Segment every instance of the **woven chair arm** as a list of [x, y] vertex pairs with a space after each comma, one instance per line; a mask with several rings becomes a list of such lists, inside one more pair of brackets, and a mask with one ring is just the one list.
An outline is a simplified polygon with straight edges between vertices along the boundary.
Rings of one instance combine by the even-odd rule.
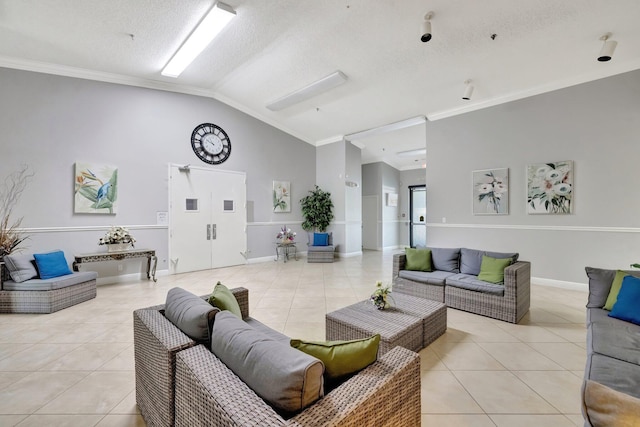
[[393, 272], [392, 277], [395, 278], [398, 276], [400, 270], [401, 270], [405, 269], [406, 261], [406, 254], [404, 253], [393, 254]]
[[242, 314], [242, 318], [245, 319], [249, 317], [249, 289], [241, 287], [231, 289], [231, 291], [234, 295], [239, 305]]
[[401, 347], [396, 347], [381, 357], [376, 362], [354, 376], [332, 391], [322, 399], [296, 416], [287, 421], [287, 425], [300, 427], [319, 426], [393, 426], [407, 427], [420, 425], [420, 360], [418, 354]]
[[193, 346], [197, 343], [190, 338], [168, 320], [159, 310], [151, 309], [140, 309], [133, 312], [134, 322], [134, 343], [136, 348], [147, 345], [152, 342], [153, 346], [165, 353], [170, 352], [174, 353], [185, 348]]
[[504, 269], [504, 276], [505, 296], [510, 295], [515, 296], [516, 298], [522, 295], [528, 295], [530, 292], [531, 263], [527, 261], [519, 261]]

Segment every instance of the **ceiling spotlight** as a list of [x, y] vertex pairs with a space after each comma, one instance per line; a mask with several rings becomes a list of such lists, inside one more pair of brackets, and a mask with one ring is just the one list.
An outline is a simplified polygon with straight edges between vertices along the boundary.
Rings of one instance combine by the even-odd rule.
[[617, 42], [613, 40], [609, 40], [612, 34], [610, 33], [606, 33], [600, 37], [600, 40], [604, 42], [597, 60], [601, 62], [605, 62], [610, 61], [612, 57], [615, 49], [617, 45]]
[[463, 100], [470, 100], [473, 92], [474, 91], [474, 87], [475, 86], [471, 85], [471, 81], [472, 80], [468, 79], [464, 81], [465, 85], [466, 85], [464, 93], [462, 97]]
[[432, 36], [431, 25], [431, 21], [430, 21], [433, 16], [433, 12], [428, 12], [425, 16], [421, 28], [421, 41], [426, 43], [427, 42], [431, 40]]

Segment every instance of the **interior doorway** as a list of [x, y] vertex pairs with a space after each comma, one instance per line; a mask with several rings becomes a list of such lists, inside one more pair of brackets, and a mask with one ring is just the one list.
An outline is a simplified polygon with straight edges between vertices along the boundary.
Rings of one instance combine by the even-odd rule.
[[246, 263], [246, 174], [242, 172], [222, 171], [197, 167], [184, 167], [170, 165], [170, 216], [169, 239], [170, 272], [174, 274], [242, 264]]
[[426, 185], [418, 185], [416, 186], [409, 186], [410, 216], [410, 247], [422, 246], [426, 246]]
[[362, 196], [362, 250], [381, 250], [380, 237], [380, 226], [379, 217], [380, 205], [378, 196], [374, 195], [370, 196]]

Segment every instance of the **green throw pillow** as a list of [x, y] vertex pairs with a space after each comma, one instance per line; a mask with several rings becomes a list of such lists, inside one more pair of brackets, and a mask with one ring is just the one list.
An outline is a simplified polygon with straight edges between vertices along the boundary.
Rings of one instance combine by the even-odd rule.
[[325, 364], [325, 377], [332, 379], [338, 378], [358, 372], [376, 361], [378, 349], [381, 335], [377, 334], [369, 338], [349, 341], [332, 341], [324, 342], [308, 341], [293, 339], [290, 342], [291, 346], [303, 352], [320, 359]]
[[511, 265], [512, 258], [495, 258], [484, 255], [483, 254], [480, 272], [477, 279], [487, 282], [498, 284], [502, 284], [504, 281], [504, 269], [510, 265]]
[[406, 270], [419, 271], [429, 272], [433, 271], [432, 266], [431, 254], [431, 250], [427, 249], [423, 249], [405, 248], [406, 259], [405, 268]]
[[612, 283], [611, 288], [609, 293], [605, 304], [603, 308], [610, 311], [613, 307], [617, 300], [621, 287], [624, 277], [630, 274], [623, 271], [618, 270]]
[[222, 311], [223, 310], [228, 310], [242, 320], [242, 315], [241, 310], [237, 301], [235, 297], [231, 291], [225, 286], [221, 282], [217, 282], [213, 292], [208, 300], [209, 304], [218, 308]]

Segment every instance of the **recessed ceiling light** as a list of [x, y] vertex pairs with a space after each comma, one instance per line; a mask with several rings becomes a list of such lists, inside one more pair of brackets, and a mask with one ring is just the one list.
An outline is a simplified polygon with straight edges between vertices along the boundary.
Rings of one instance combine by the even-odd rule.
[[186, 68], [209, 44], [222, 30], [232, 19], [236, 14], [234, 10], [229, 6], [223, 3], [217, 3], [208, 13], [175, 54], [161, 72], [162, 75], [177, 78]]

